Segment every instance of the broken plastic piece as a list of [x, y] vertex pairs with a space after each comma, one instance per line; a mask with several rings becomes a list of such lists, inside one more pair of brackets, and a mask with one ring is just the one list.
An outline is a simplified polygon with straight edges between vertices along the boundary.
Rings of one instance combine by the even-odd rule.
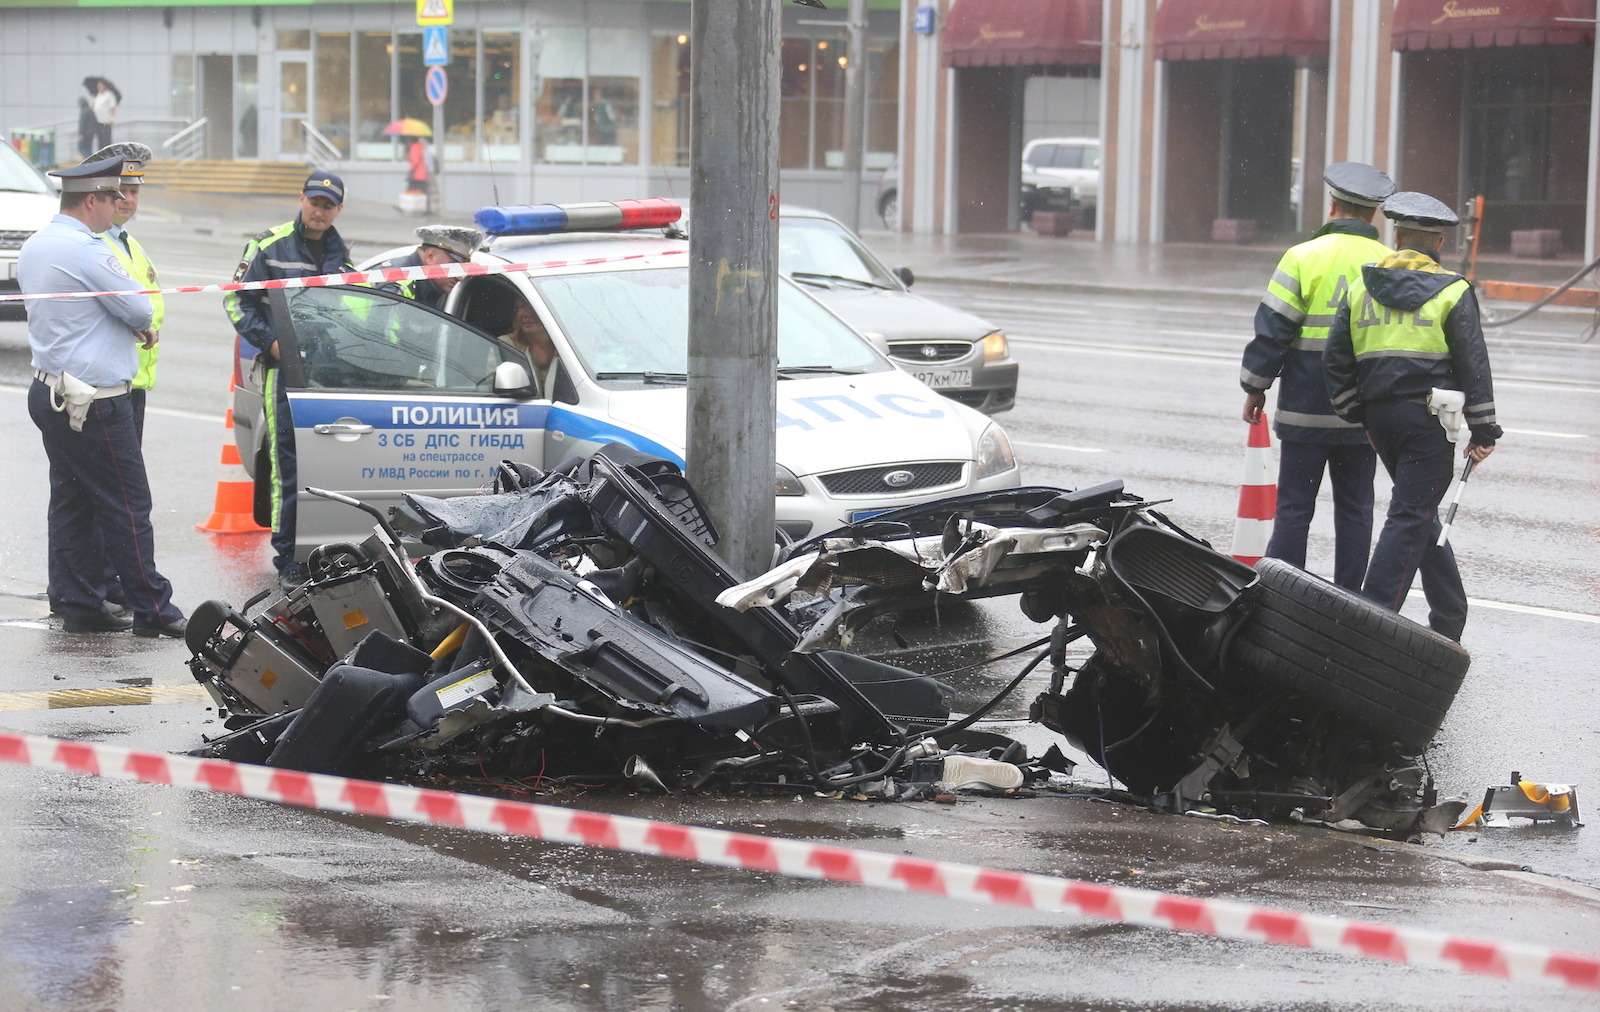
[[1488, 787], [1482, 802], [1466, 814], [1454, 828], [1459, 830], [1477, 826], [1506, 828], [1514, 818], [1527, 819], [1535, 823], [1552, 822], [1571, 828], [1582, 825], [1575, 785], [1542, 784], [1524, 780], [1519, 772], [1512, 771], [1510, 785]]

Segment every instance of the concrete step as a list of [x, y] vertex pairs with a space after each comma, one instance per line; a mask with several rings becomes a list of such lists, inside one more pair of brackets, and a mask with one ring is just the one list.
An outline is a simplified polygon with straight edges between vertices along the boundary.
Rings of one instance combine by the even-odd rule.
[[298, 194], [310, 169], [305, 163], [274, 161], [217, 160], [155, 161], [146, 170], [145, 185], [184, 192], [242, 194], [277, 196]]

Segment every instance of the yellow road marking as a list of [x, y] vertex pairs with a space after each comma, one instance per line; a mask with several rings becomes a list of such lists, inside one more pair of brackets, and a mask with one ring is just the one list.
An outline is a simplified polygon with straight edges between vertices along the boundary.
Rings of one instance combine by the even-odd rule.
[[146, 705], [164, 703], [191, 702], [210, 698], [204, 688], [197, 683], [143, 686], [126, 686], [38, 691], [0, 692], [0, 712], [7, 712], [72, 708]]

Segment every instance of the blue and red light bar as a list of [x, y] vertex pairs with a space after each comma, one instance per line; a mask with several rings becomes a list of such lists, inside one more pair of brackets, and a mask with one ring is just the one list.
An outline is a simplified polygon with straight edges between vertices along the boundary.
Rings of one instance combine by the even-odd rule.
[[625, 230], [663, 227], [679, 220], [683, 212], [678, 202], [664, 198], [646, 198], [611, 202], [494, 206], [482, 207], [474, 216], [475, 224], [487, 234], [497, 236], [535, 235], [568, 232]]

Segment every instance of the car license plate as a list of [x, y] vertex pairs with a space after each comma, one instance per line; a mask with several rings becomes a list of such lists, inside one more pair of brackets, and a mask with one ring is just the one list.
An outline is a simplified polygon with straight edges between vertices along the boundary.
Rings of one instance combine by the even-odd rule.
[[893, 508], [878, 508], [880, 509], [857, 510], [849, 513], [849, 523], [856, 523], [873, 518], [877, 516], [891, 512]]
[[957, 369], [955, 370], [925, 371], [919, 371], [912, 373], [916, 378], [932, 389], [936, 390], [950, 388], [967, 388], [972, 386], [972, 369]]

